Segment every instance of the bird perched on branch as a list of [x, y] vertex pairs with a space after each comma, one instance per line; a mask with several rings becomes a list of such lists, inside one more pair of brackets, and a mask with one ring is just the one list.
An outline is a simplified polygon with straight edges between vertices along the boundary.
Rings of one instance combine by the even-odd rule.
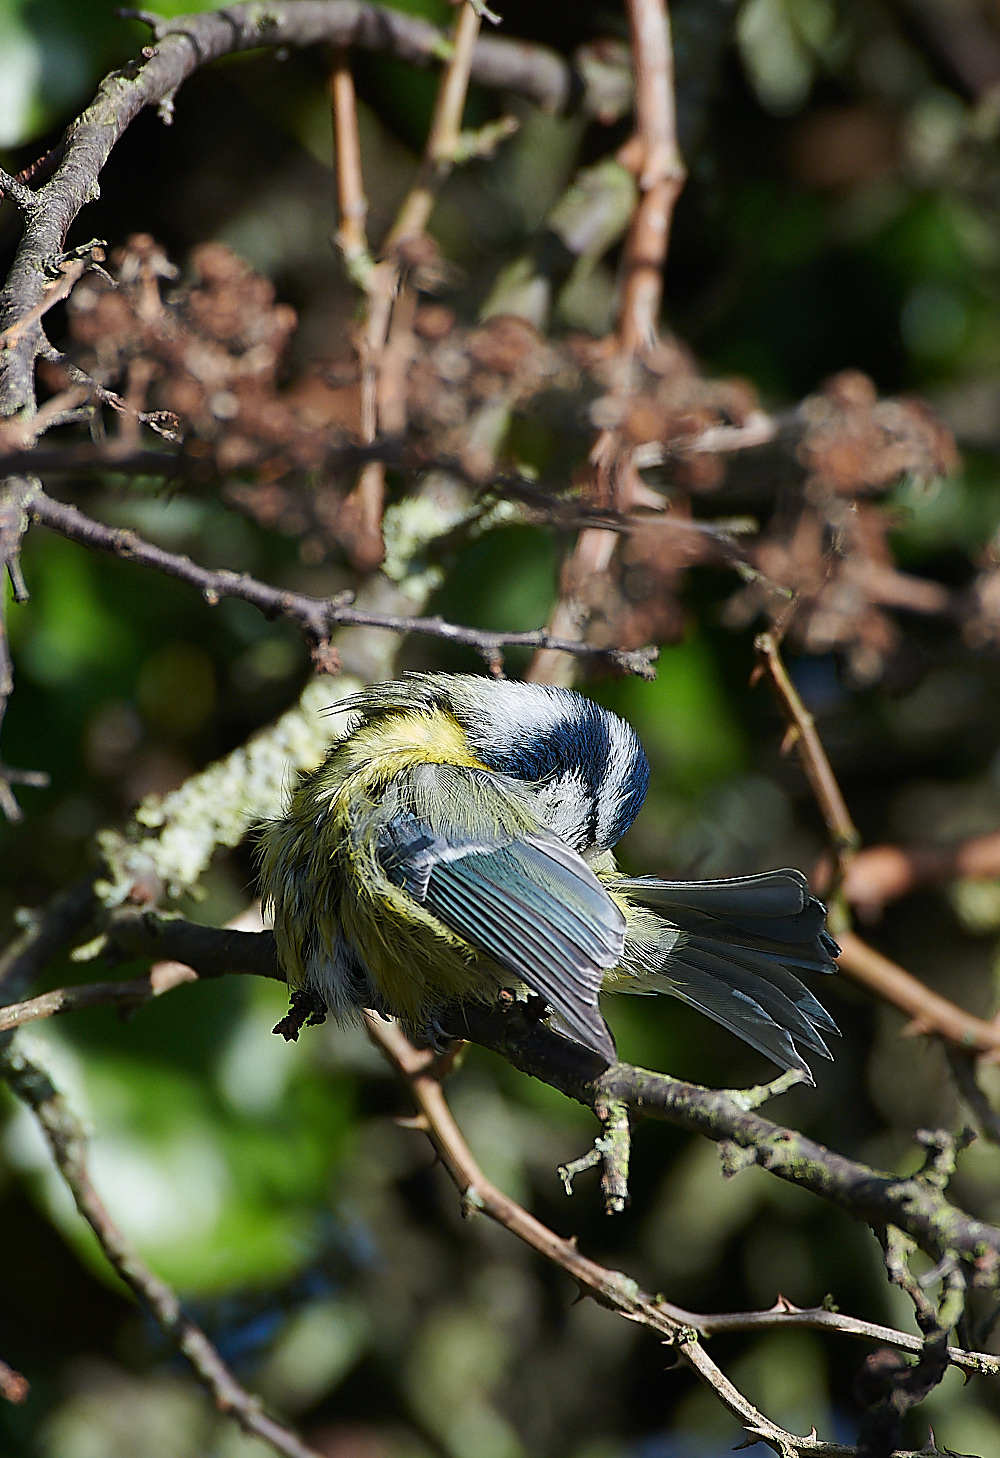
[[825, 911], [798, 870], [784, 869], [736, 879], [682, 882], [620, 875], [611, 851], [643, 805], [650, 769], [639, 740], [625, 721], [571, 690], [469, 675], [409, 674], [401, 681], [376, 684], [341, 705], [356, 716], [347, 734], [293, 794], [287, 813], [262, 831], [261, 861], [264, 896], [272, 907], [279, 960], [290, 986], [317, 994], [337, 1019], [350, 1020], [366, 1008], [395, 1017], [417, 1038], [438, 1042], [442, 1010], [455, 1003], [493, 1000], [502, 989], [529, 990], [546, 1001], [557, 1029], [611, 1061], [616, 1051], [598, 1005], [601, 991], [672, 994], [713, 1018], [781, 1066], [811, 1075], [803, 1053], [831, 1057], [824, 1038], [838, 1028], [797, 974], [833, 971], [838, 948], [825, 929]]

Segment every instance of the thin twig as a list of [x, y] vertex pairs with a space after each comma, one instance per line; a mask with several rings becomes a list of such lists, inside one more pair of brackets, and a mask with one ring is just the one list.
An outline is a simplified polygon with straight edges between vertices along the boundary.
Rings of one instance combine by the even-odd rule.
[[58, 447], [44, 447], [28, 450], [0, 449], [0, 472], [4, 475], [27, 472], [42, 479], [52, 475], [71, 475], [83, 477], [102, 474], [110, 470], [121, 475], [159, 476], [169, 479], [182, 474], [189, 478], [193, 471], [193, 462], [181, 453], [158, 450], [129, 450], [118, 438], [108, 438], [99, 443], [84, 442]]
[[683, 436], [663, 447], [663, 459], [701, 454], [721, 454], [756, 448], [771, 442], [778, 436], [781, 426], [780, 419], [761, 410], [751, 410], [741, 425], [718, 425], [706, 427], [695, 435]]
[[[763, 1311], [706, 1314], [688, 1313], [679, 1308], [671, 1308], [677, 1319], [690, 1321], [704, 1336], [726, 1333], [787, 1327], [826, 1330], [918, 1355], [923, 1348], [924, 1339], [920, 1336], [850, 1316], [825, 1307], [800, 1308], [780, 1296], [773, 1307]], [[950, 1362], [964, 1370], [982, 1375], [1000, 1375], [1000, 1357], [950, 1345], [947, 1349]]]
[[[638, 176], [639, 194], [624, 251], [624, 281], [618, 327], [621, 350], [626, 357], [653, 348], [662, 293], [662, 271], [666, 256], [673, 208], [686, 176], [677, 146], [673, 61], [669, 18], [664, 0], [628, 0], [631, 54], [636, 80], [636, 134], [618, 158]], [[583, 638], [589, 616], [585, 584], [607, 571], [618, 537], [599, 528], [582, 532], [564, 569], [560, 598], [550, 618], [550, 630], [559, 637]], [[635, 477], [631, 448], [626, 447], [617, 430], [604, 430], [590, 453], [593, 498], [602, 505], [628, 511], [627, 489]], [[568, 683], [572, 675], [572, 661], [548, 651], [537, 653], [527, 676], [531, 681]]]
[[78, 1210], [90, 1226], [111, 1266], [152, 1314], [160, 1328], [187, 1360], [212, 1396], [219, 1411], [231, 1415], [243, 1431], [257, 1437], [288, 1458], [320, 1458], [319, 1454], [279, 1421], [263, 1412], [260, 1401], [238, 1383], [204, 1332], [184, 1314], [175, 1291], [148, 1267], [112, 1220], [92, 1182], [88, 1168], [86, 1137], [63, 1096], [55, 1088], [46, 1073], [29, 1059], [15, 1044], [0, 1053], [0, 1069], [14, 1092], [35, 1114], [57, 1165], [72, 1194]]
[[789, 726], [786, 744], [796, 748], [828, 830], [841, 878], [860, 840], [815, 724], [790, 678], [781, 657], [779, 633], [774, 629], [758, 635], [755, 641], [758, 663], [752, 682], [766, 674]]
[[911, 1021], [905, 1030], [908, 1035], [935, 1035], [965, 1052], [989, 1055], [994, 1059], [1000, 1059], [1000, 1025], [976, 1017], [930, 989], [911, 974], [869, 945], [853, 932], [838, 929], [837, 936], [841, 950], [838, 965], [841, 972], [908, 1016]]
[[[475, 6], [465, 0], [459, 15], [449, 59], [443, 68], [425, 151], [416, 178], [383, 245], [381, 261], [366, 272], [367, 312], [360, 345], [360, 425], [362, 442], [372, 443], [382, 428], [379, 398], [386, 350], [408, 262], [408, 246], [424, 234], [441, 187], [457, 159], [462, 115], [471, 73], [473, 55], [481, 21]], [[378, 563], [368, 543], [374, 538], [381, 542], [381, 518], [385, 489], [384, 467], [375, 461], [363, 469], [358, 484], [345, 506], [349, 515], [349, 536], [360, 545], [363, 560], [358, 565], [370, 568]]]
[[12, 348], [37, 321], [57, 303], [66, 298], [87, 268], [86, 260], [76, 258], [61, 264], [58, 271], [59, 277], [47, 284], [42, 298], [24, 314], [0, 332], [0, 352]]
[[[595, 577], [607, 570], [619, 535], [608, 528], [588, 528], [580, 533], [571, 555], [563, 570], [561, 592], [549, 620], [549, 630], [554, 637], [566, 641], [582, 642], [589, 613], [578, 590]], [[526, 675], [529, 682], [569, 684], [572, 660], [565, 659], [562, 647], [546, 645], [539, 648]]]
[[157, 988], [150, 973], [142, 977], [125, 981], [85, 984], [57, 989], [24, 1001], [0, 1007], [0, 1034], [24, 1025], [62, 1013], [100, 1006], [116, 1005], [124, 1011], [136, 1008], [169, 988]]
[[[855, 1447], [821, 1442], [814, 1434], [804, 1438], [786, 1432], [761, 1414], [729, 1381], [704, 1350], [696, 1336], [724, 1330], [758, 1329], [786, 1324], [829, 1327], [855, 1337], [883, 1342], [905, 1351], [919, 1352], [924, 1348], [921, 1339], [821, 1309], [809, 1313], [780, 1300], [770, 1312], [736, 1313], [713, 1317], [690, 1312], [643, 1291], [630, 1277], [600, 1265], [581, 1254], [574, 1240], [564, 1240], [491, 1183], [479, 1168], [448, 1106], [441, 1083], [441, 1063], [432, 1052], [417, 1050], [395, 1025], [369, 1015], [368, 1033], [409, 1085], [420, 1114], [420, 1123], [461, 1196], [464, 1214], [484, 1213], [567, 1272], [580, 1288], [604, 1306], [651, 1329], [676, 1349], [750, 1433], [768, 1443], [780, 1453], [796, 1454], [852, 1455]], [[977, 1372], [1000, 1372], [1000, 1360], [952, 1347], [946, 1353], [957, 1364]]]
[[971, 837], [954, 845], [923, 843], [905, 845], [883, 844], [866, 847], [854, 854], [845, 875], [842, 888], [845, 898], [866, 919], [875, 919], [887, 904], [922, 888], [958, 879], [994, 880], [1000, 877], [1000, 834], [996, 831]]
[[938, 1328], [938, 1315], [935, 1306], [909, 1268], [909, 1259], [916, 1251], [915, 1243], [894, 1225], [890, 1223], [881, 1229], [876, 1226], [876, 1235], [882, 1245], [885, 1268], [891, 1282], [905, 1292], [911, 1298], [918, 1324], [925, 1333]]
[[329, 81], [333, 119], [335, 172], [339, 223], [335, 238], [350, 277], [362, 287], [373, 262], [369, 250], [365, 226], [368, 213], [368, 202], [364, 188], [356, 98], [349, 51], [339, 47], [334, 54]]
[[424, 234], [441, 186], [452, 168], [458, 155], [462, 116], [472, 71], [473, 56], [481, 24], [480, 14], [470, 0], [465, 0], [456, 25], [450, 57], [443, 70], [422, 163], [416, 179], [399, 212], [386, 241], [384, 251], [389, 256], [404, 240]]
[[[21, 544], [28, 525], [27, 503], [36, 488], [32, 480], [12, 475], [0, 484], [0, 730], [3, 725], [7, 707], [14, 685], [14, 668], [7, 631], [6, 610], [3, 594], [4, 577], [9, 575], [15, 603], [27, 601], [27, 591], [20, 565]], [[4, 764], [0, 756], [0, 811], [10, 823], [22, 819], [22, 811], [11, 786], [18, 784], [42, 788], [49, 784], [49, 776], [41, 771], [15, 769]]]
[[22, 930], [0, 953], [0, 1004], [11, 1002], [21, 997], [41, 973], [50, 960], [70, 945], [91, 922], [97, 905], [92, 878], [88, 877], [61, 891], [42, 910], [21, 913]]
[[131, 530], [112, 528], [89, 517], [72, 506], [55, 500], [39, 489], [32, 495], [27, 510], [33, 519], [79, 543], [151, 567], [177, 578], [197, 589], [211, 606], [226, 598], [237, 598], [252, 604], [269, 617], [281, 616], [297, 623], [311, 645], [325, 645], [334, 626], [376, 627], [402, 633], [422, 633], [471, 647], [492, 663], [506, 647], [548, 647], [580, 655], [604, 658], [625, 671], [652, 678], [655, 649], [625, 650], [557, 640], [544, 628], [520, 633], [501, 633], [469, 628], [434, 618], [411, 617], [363, 611], [340, 598], [322, 599], [268, 585], [244, 573], [203, 568], [186, 557], [151, 544]]
[[[365, 228], [368, 206], [364, 187], [356, 97], [349, 55], [343, 48], [336, 53], [330, 83], [334, 125], [334, 144], [339, 225], [336, 237], [349, 277], [367, 293], [374, 282], [375, 263], [370, 254]], [[356, 484], [341, 506], [337, 526], [338, 536], [359, 571], [367, 573], [379, 565], [385, 556], [381, 532], [385, 495], [385, 470], [383, 462], [374, 460], [363, 465]], [[377, 404], [377, 371], [372, 344], [371, 307], [369, 303], [369, 316], [362, 334], [360, 427], [363, 444], [372, 445], [378, 431]]]
[[977, 1080], [974, 1056], [954, 1046], [946, 1046], [946, 1053], [951, 1071], [961, 1096], [972, 1112], [984, 1137], [994, 1144], [1000, 1146], [1000, 1113], [995, 1109]]
[[59, 988], [18, 1003], [0, 1006], [0, 1033], [52, 1016], [91, 1007], [113, 1005], [125, 1011], [135, 1009], [186, 981], [212, 979], [231, 974], [255, 975], [284, 982], [276, 961], [273, 935], [270, 931], [252, 932], [228, 928], [206, 928], [177, 917], [166, 917], [124, 906], [108, 914], [102, 922], [106, 949], [127, 957], [154, 956], [157, 960], [149, 972], [139, 978]]
[[673, 58], [669, 15], [665, 0], [626, 0], [636, 84], [636, 134], [619, 158], [636, 173], [641, 194], [624, 251], [624, 274], [620, 329], [623, 349], [630, 353], [649, 349], [655, 341], [662, 291], [662, 272], [667, 253], [673, 209], [687, 177], [677, 142]]
[[[938, 994], [868, 944], [853, 931], [838, 926], [836, 933], [840, 947], [838, 963], [841, 972], [908, 1016], [907, 1035], [936, 1035], [960, 1053], [979, 1053], [1000, 1061], [1000, 1023], [984, 1021]], [[851, 875], [852, 863], [860, 839], [817, 730], [787, 672], [780, 653], [780, 628], [759, 635], [755, 643], [758, 655], [755, 679], [766, 674], [789, 726], [790, 740], [797, 750], [827, 828], [836, 859], [838, 883]]]
[[[369, 250], [365, 228], [368, 206], [363, 179], [356, 97], [348, 53], [341, 49], [336, 56], [331, 78], [338, 212], [340, 223], [337, 238], [349, 277], [369, 295], [368, 316], [361, 334], [360, 429], [362, 444], [371, 446], [378, 432], [377, 398], [379, 363], [384, 339], [379, 332], [387, 326], [387, 319], [373, 323], [373, 299], [377, 291], [378, 274]], [[370, 572], [385, 558], [381, 532], [385, 495], [385, 469], [382, 461], [372, 460], [363, 465], [355, 486], [344, 501], [338, 515], [338, 536], [360, 572]]]

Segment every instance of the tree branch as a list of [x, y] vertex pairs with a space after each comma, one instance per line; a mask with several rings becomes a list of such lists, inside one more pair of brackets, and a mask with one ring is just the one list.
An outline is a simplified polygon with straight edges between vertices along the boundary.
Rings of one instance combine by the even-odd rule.
[[68, 947], [79, 934], [91, 923], [98, 904], [92, 878], [86, 878], [57, 894], [42, 911], [22, 913], [22, 930], [0, 954], [0, 1006], [21, 997], [42, 972], [50, 960]]
[[[3, 724], [8, 701], [14, 685], [13, 665], [6, 628], [3, 578], [9, 574], [15, 602], [24, 602], [27, 594], [19, 562], [21, 543], [28, 524], [25, 503], [34, 488], [32, 483], [19, 477], [0, 484], [0, 730]], [[0, 757], [0, 811], [12, 822], [21, 819], [21, 810], [11, 787], [16, 782], [43, 788], [48, 782], [48, 776], [42, 772], [19, 770], [6, 766]]]
[[[829, 1458], [858, 1454], [856, 1447], [821, 1441], [814, 1433], [801, 1438], [772, 1423], [745, 1398], [711, 1359], [698, 1337], [720, 1330], [756, 1329], [783, 1324], [787, 1315], [798, 1324], [830, 1327], [852, 1336], [886, 1342], [899, 1350], [924, 1353], [923, 1340], [824, 1311], [805, 1312], [780, 1300], [772, 1311], [712, 1317], [689, 1312], [642, 1290], [632, 1278], [598, 1264], [580, 1253], [575, 1241], [561, 1238], [488, 1180], [477, 1164], [447, 1104], [440, 1078], [448, 1063], [427, 1050], [417, 1050], [395, 1025], [370, 1015], [366, 1018], [369, 1035], [409, 1086], [419, 1112], [417, 1124], [426, 1133], [461, 1197], [464, 1215], [484, 1213], [566, 1272], [582, 1291], [607, 1308], [654, 1331], [667, 1345], [672, 1345], [753, 1438], [764, 1441], [785, 1458], [814, 1453]], [[1000, 1374], [1000, 1359], [950, 1346], [942, 1355], [980, 1374]]]
[[919, 1173], [904, 1178], [885, 1173], [833, 1152], [803, 1134], [780, 1126], [743, 1106], [733, 1092], [703, 1088], [621, 1063], [602, 1069], [592, 1053], [556, 1035], [533, 1016], [529, 1005], [517, 1003], [504, 1012], [470, 1003], [442, 1020], [448, 1032], [491, 1048], [520, 1069], [593, 1109], [603, 1100], [619, 1100], [644, 1117], [660, 1119], [719, 1143], [725, 1172], [732, 1174], [754, 1163], [782, 1179], [807, 1189], [865, 1224], [897, 1224], [936, 1262], [951, 1251], [970, 1269], [972, 1285], [996, 1288], [1000, 1283], [1000, 1229], [973, 1218], [947, 1201], [939, 1184]]
[[63, 1096], [55, 1089], [47, 1074], [14, 1045], [0, 1050], [0, 1071], [14, 1092], [36, 1116], [56, 1164], [72, 1194], [79, 1213], [91, 1227], [110, 1265], [151, 1313], [161, 1330], [191, 1365], [195, 1373], [210, 1392], [219, 1411], [231, 1415], [243, 1431], [257, 1437], [288, 1458], [322, 1458], [285, 1425], [262, 1411], [260, 1400], [249, 1393], [236, 1380], [205, 1333], [184, 1314], [176, 1293], [147, 1266], [112, 1220], [89, 1176], [85, 1133]]
[[32, 492], [27, 510], [32, 519], [82, 545], [151, 567], [184, 581], [199, 591], [211, 606], [226, 598], [237, 598], [252, 604], [269, 618], [284, 617], [297, 624], [313, 648], [326, 648], [333, 627], [357, 626], [383, 629], [400, 633], [422, 633], [473, 648], [492, 666], [501, 661], [502, 650], [508, 647], [549, 648], [582, 656], [602, 658], [625, 671], [652, 679], [655, 649], [626, 650], [560, 640], [541, 629], [511, 634], [475, 629], [432, 618], [373, 612], [354, 607], [343, 597], [321, 599], [268, 585], [244, 573], [203, 568], [184, 556], [150, 544], [133, 531], [110, 527], [89, 517], [71, 505], [57, 501], [39, 488]]
[[334, 161], [336, 185], [338, 224], [335, 240], [341, 252], [348, 275], [361, 287], [372, 265], [366, 232], [368, 201], [364, 187], [356, 97], [349, 52], [339, 47], [335, 52], [328, 82], [334, 133]]
[[919, 843], [906, 845], [882, 844], [863, 848], [854, 855], [844, 877], [843, 894], [863, 919], [876, 919], [887, 904], [920, 889], [959, 879], [994, 880], [1000, 877], [1000, 833], [993, 831], [950, 845]]
[[[24, 230], [15, 262], [0, 297], [0, 331], [30, 316], [45, 292], [45, 265], [60, 255], [70, 226], [96, 190], [101, 169], [126, 128], [147, 105], [169, 108], [179, 86], [198, 68], [222, 56], [263, 47], [307, 46], [319, 43], [384, 51], [417, 65], [427, 65], [449, 55], [447, 36], [424, 20], [357, 0], [299, 0], [262, 6], [253, 0], [217, 11], [163, 19], [132, 11], [152, 27], [156, 41], [141, 57], [104, 79], [93, 101], [67, 131], [63, 154], [52, 178], [27, 198], [18, 192], [24, 211]], [[520, 42], [484, 37], [477, 43], [471, 65], [471, 77], [481, 85], [515, 92], [542, 106], [559, 109], [585, 90], [585, 78], [556, 53]], [[42, 337], [37, 317], [0, 359], [0, 417], [34, 409], [34, 362]], [[599, 113], [606, 98], [594, 102]]]
[[812, 717], [807, 710], [786, 669], [780, 653], [781, 632], [778, 628], [758, 635], [754, 645], [758, 655], [758, 665], [750, 682], [755, 683], [766, 674], [788, 725], [785, 748], [796, 748], [830, 836], [841, 877], [860, 840]]
[[[607, 1069], [593, 1053], [561, 1037], [539, 1021], [530, 1005], [515, 1003], [505, 1011], [471, 1003], [444, 1015], [443, 1025], [453, 1036], [470, 1039], [502, 1055], [516, 1067], [593, 1109], [610, 1100], [624, 1103], [638, 1115], [664, 1120], [721, 1144], [725, 1169], [732, 1174], [751, 1162], [815, 1194], [856, 1218], [873, 1225], [893, 1224], [907, 1233], [935, 1262], [952, 1252], [968, 1267], [973, 1286], [1000, 1287], [1000, 1229], [971, 1217], [946, 1200], [941, 1183], [919, 1173], [902, 1177], [884, 1173], [838, 1154], [799, 1133], [765, 1119], [731, 1092], [707, 1089], [619, 1062]], [[252, 971], [254, 975], [277, 976], [272, 934], [225, 931], [124, 908], [112, 915], [108, 937], [131, 955], [183, 962], [213, 977], [229, 971]]]
[[[627, 0], [631, 56], [636, 78], [636, 133], [619, 155], [619, 161], [637, 176], [639, 191], [624, 250], [624, 284], [617, 332], [622, 352], [626, 357], [650, 350], [656, 341], [662, 282], [673, 209], [686, 177], [677, 142], [673, 60], [670, 23], [665, 0]], [[583, 639], [590, 611], [586, 603], [585, 585], [608, 570], [618, 536], [598, 527], [581, 532], [563, 572], [560, 597], [549, 620], [554, 637]], [[589, 457], [593, 496], [600, 504], [628, 510], [630, 492], [637, 484], [632, 448], [625, 445], [618, 430], [602, 430]], [[537, 682], [569, 684], [572, 674], [572, 661], [549, 647], [537, 652], [527, 677]], [[623, 392], [630, 388], [629, 371], [623, 371]]]
[[1000, 1025], [976, 1017], [929, 988], [910, 973], [873, 948], [853, 932], [837, 930], [841, 951], [837, 967], [856, 982], [912, 1019], [906, 1031], [910, 1035], [936, 1035], [961, 1051], [996, 1055], [1000, 1050]]
[[636, 83], [636, 133], [619, 157], [636, 174], [640, 191], [640, 202], [634, 214], [624, 253], [624, 288], [619, 329], [624, 350], [630, 353], [649, 349], [656, 340], [662, 289], [662, 272], [668, 249], [673, 208], [687, 178], [677, 141], [673, 56], [670, 20], [665, 0], [626, 0]]

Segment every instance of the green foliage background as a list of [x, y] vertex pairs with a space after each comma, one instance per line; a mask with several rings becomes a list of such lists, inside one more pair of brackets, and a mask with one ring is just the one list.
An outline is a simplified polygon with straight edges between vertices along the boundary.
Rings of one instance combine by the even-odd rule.
[[[93, 1128], [93, 1175], [110, 1208], [158, 1271], [174, 1283], [244, 1378], [331, 1454], [678, 1458], [729, 1451], [740, 1431], [651, 1339], [588, 1303], [573, 1307], [568, 1283], [483, 1221], [460, 1222], [456, 1198], [419, 1135], [392, 1122], [406, 1101], [360, 1034], [323, 1028], [289, 1048], [269, 1032], [285, 1005], [280, 989], [233, 980], [178, 990], [124, 1023], [106, 1009], [52, 1021], [31, 1037]], [[683, 143], [692, 176], [678, 209], [667, 277], [667, 319], [713, 372], [745, 373], [774, 409], [793, 403], [836, 368], [866, 368], [884, 393], [919, 389], [956, 425], [966, 461], [959, 477], [924, 490], [903, 482], [891, 500], [900, 564], [955, 586], [966, 581], [1000, 521], [1000, 259], [996, 97], [973, 97], [895, 6], [855, 0], [689, 0], [674, 7]], [[0, 913], [4, 925], [91, 866], [94, 831], [122, 821], [144, 792], [168, 789], [292, 703], [309, 670], [296, 634], [236, 602], [210, 609], [184, 586], [32, 531], [23, 556], [31, 603], [7, 608], [18, 678], [4, 728], [5, 759], [50, 772], [51, 789], [23, 792], [24, 823], [0, 826]], [[586, 1249], [695, 1310], [819, 1302], [828, 1291], [847, 1312], [909, 1325], [868, 1232], [754, 1169], [724, 1183], [714, 1148], [659, 1127], [637, 1133], [631, 1210], [609, 1221], [585, 1179], [567, 1203], [553, 1171], [590, 1142], [590, 1116], [476, 1050], [450, 1084], [455, 1112], [487, 1174]], [[110, 160], [100, 201], [85, 210], [69, 242], [150, 230], [179, 260], [202, 238], [227, 240], [301, 310], [303, 358], [349, 327], [355, 304], [327, 241], [334, 225], [322, 57], [249, 57], [196, 76], [180, 94], [173, 128], [142, 116]], [[0, 1141], [0, 1353], [33, 1382], [26, 1406], [0, 1409], [0, 1451], [14, 1458], [172, 1458], [257, 1451], [211, 1411], [120, 1290], [59, 1189], [27, 1116], [6, 1102]], [[781, 727], [763, 690], [748, 691], [752, 639], [721, 628], [718, 608], [735, 584], [707, 571], [690, 583], [688, 635], [663, 653], [656, 683], [594, 681], [587, 688], [636, 724], [653, 762], [653, 790], [623, 856], [636, 871], [729, 875], [777, 864], [813, 865], [823, 832], [796, 766], [778, 755]], [[903, 663], [882, 684], [852, 684], [830, 658], [795, 665], [866, 839], [951, 838], [1000, 827], [1000, 701], [996, 655], [963, 647], [946, 624], [910, 621]], [[845, 1035], [816, 1092], [790, 1094], [776, 1114], [848, 1153], [903, 1171], [915, 1167], [912, 1129], [958, 1119], [938, 1049], [899, 1039], [900, 1020], [842, 984], [824, 991]], [[475, 165], [454, 180], [434, 220], [443, 251], [459, 265], [450, 300], [468, 318], [581, 159], [608, 150], [609, 136], [572, 120], [530, 117], [497, 165]], [[11, 171], [31, 160], [146, 33], [105, 5], [9, 3], [0, 4], [0, 136]], [[294, 548], [205, 497], [109, 483], [86, 507], [198, 559], [325, 595], [351, 583], [343, 563], [303, 563]], [[887, 953], [973, 1011], [995, 1007], [1000, 893], [984, 884], [910, 898], [871, 932]], [[849, 1437], [857, 1420], [849, 1389], [861, 1352], [802, 1333], [715, 1341], [712, 1351], [753, 1400], [786, 1426]], [[454, 619], [516, 630], [545, 620], [565, 542], [519, 527], [467, 547], [433, 607]], [[358, 65], [374, 237], [406, 188], [432, 103], [434, 78], [367, 56]], [[678, 1006], [621, 1000], [608, 1013], [624, 1057], [713, 1085], [753, 1082], [766, 1072], [751, 1052]], [[951, 1376], [919, 1413], [952, 1449], [983, 1454], [1000, 1450], [998, 1394]], [[512, 5], [503, 7], [506, 32], [560, 47], [625, 26], [618, 7]], [[242, 909], [254, 878], [244, 850], [215, 866], [193, 915], [215, 923]], [[963, 1161], [959, 1194], [986, 1219], [1000, 1218], [1000, 1173], [994, 1153], [975, 1145]], [[562, 305], [562, 323], [605, 325], [614, 287], [614, 258]], [[403, 666], [477, 667], [468, 658], [421, 641], [404, 645]], [[526, 462], [548, 472], [565, 465], [564, 443], [539, 432], [522, 443]], [[94, 977], [93, 963], [52, 967], [51, 986]], [[0, 246], [13, 246], [17, 218], [3, 209]], [[441, 22], [447, 6], [407, 6]]]

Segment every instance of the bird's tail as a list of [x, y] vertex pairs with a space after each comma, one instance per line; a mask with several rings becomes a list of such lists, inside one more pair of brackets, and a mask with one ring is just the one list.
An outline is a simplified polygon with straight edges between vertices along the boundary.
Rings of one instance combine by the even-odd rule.
[[796, 974], [801, 970], [825, 973], [833, 972], [839, 949], [825, 928], [825, 907], [810, 894], [804, 875], [791, 868], [741, 878], [698, 882], [670, 882], [648, 877], [632, 878], [614, 877], [607, 886], [625, 905], [628, 925], [623, 960], [607, 983], [617, 991], [637, 993], [668, 992], [702, 1011], [784, 1068], [800, 1070], [812, 1079], [801, 1050], [831, 1058], [824, 1036], [839, 1033], [832, 1018]]

